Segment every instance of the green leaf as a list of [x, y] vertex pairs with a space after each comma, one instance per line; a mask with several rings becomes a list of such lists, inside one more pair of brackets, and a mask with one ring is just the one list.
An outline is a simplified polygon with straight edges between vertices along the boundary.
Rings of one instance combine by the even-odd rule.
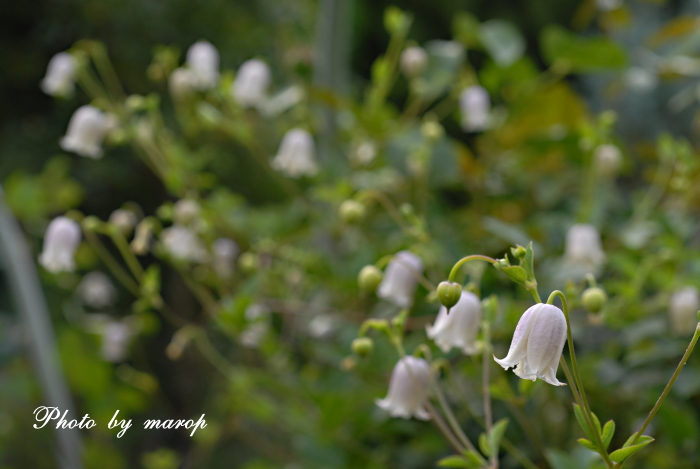
[[520, 32], [511, 22], [495, 19], [484, 22], [481, 26], [479, 33], [479, 37], [485, 48], [496, 64], [502, 67], [508, 67], [521, 58], [525, 51], [526, 47], [525, 40]]
[[624, 68], [627, 64], [627, 59], [624, 49], [612, 40], [603, 37], [585, 38], [576, 35], [559, 26], [552, 25], [545, 28], [541, 34], [540, 39], [542, 54], [550, 65], [557, 63], [565, 64], [573, 72], [590, 72], [604, 70]]
[[627, 446], [615, 451], [610, 454], [610, 459], [614, 462], [621, 463], [637, 452], [642, 449], [649, 444], [655, 440], [650, 437], [646, 437], [642, 436], [638, 441], [638, 443], [633, 446]]
[[580, 444], [587, 449], [591, 450], [592, 451], [599, 452], [597, 447], [590, 441], [586, 439], [582, 438], [577, 440], [579, 444]]
[[577, 420], [579, 424], [584, 431], [589, 440], [595, 440], [594, 435], [587, 423], [582, 409], [576, 404], [574, 404], [574, 412]]
[[615, 431], [615, 424], [613, 420], [609, 420], [605, 425], [602, 432], [602, 440], [605, 448], [607, 449], [611, 441]]
[[[647, 443], [655, 440], [650, 436], [642, 435], [635, 443], [635, 445], [643, 443]], [[622, 448], [624, 448], [629, 447], [633, 440], [636, 434], [637, 433], [633, 433], [628, 439], [625, 443]]]
[[526, 249], [525, 256], [521, 259], [520, 266], [524, 268], [527, 273], [528, 279], [535, 280], [534, 267], [534, 253], [533, 244], [531, 240]]
[[468, 467], [478, 468], [482, 466], [483, 462], [483, 458], [479, 454], [472, 450], [467, 450], [469, 451], [465, 451], [464, 456], [467, 461], [471, 465]]
[[481, 450], [487, 457], [491, 455], [489, 443], [486, 433], [482, 433], [479, 437], [478, 443]]
[[508, 418], [504, 418], [495, 423], [491, 430], [489, 437], [490, 450], [490, 454], [494, 455], [498, 454], [499, 447], [504, 434], [509, 422]]
[[525, 269], [519, 266], [510, 266], [508, 267], [504, 267], [500, 269], [507, 276], [516, 283], [523, 284], [528, 280], [528, 275]]
[[452, 455], [441, 459], [437, 462], [437, 466], [441, 467], [452, 468], [475, 468], [479, 466], [475, 466], [470, 460], [468, 460], [464, 457], [456, 455]]

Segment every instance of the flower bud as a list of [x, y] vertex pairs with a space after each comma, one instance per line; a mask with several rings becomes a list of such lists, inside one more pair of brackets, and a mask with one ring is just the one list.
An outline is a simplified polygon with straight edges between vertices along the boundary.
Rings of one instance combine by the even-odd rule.
[[409, 79], [421, 75], [427, 67], [428, 63], [428, 54], [422, 47], [416, 46], [410, 47], [403, 50], [400, 57], [400, 62], [399, 62], [401, 70]]
[[187, 51], [186, 60], [188, 68], [193, 72], [194, 79], [193, 84], [196, 89], [204, 91], [213, 88], [217, 85], [219, 78], [219, 54], [217, 49], [210, 43], [206, 41], [199, 41], [191, 46]]
[[503, 359], [493, 359], [506, 370], [513, 367], [516, 375], [523, 379], [529, 379], [534, 381], [538, 378], [552, 385], [560, 386], [565, 385], [557, 380], [556, 373], [567, 336], [567, 326], [565, 316], [559, 308], [553, 305], [538, 303], [527, 310], [518, 322], [507, 356]]
[[101, 145], [107, 132], [114, 127], [116, 123], [113, 116], [109, 116], [97, 108], [89, 105], [84, 105], [77, 109], [71, 118], [68, 127], [67, 134], [60, 140], [60, 145], [63, 150], [77, 153], [78, 155], [95, 159], [100, 159], [103, 155], [103, 151]]
[[[447, 306], [442, 306], [432, 327], [427, 327], [427, 334], [429, 338], [433, 339], [443, 352], [447, 353], [453, 347], [461, 349], [466, 354], [471, 355], [477, 353], [476, 340], [482, 316], [482, 306], [477, 296], [470, 292], [462, 291], [460, 286], [458, 299], [448, 312]], [[442, 283], [450, 285], [447, 281]]]
[[250, 252], [244, 252], [239, 256], [238, 263], [239, 268], [243, 273], [248, 274], [254, 273], [259, 267], [259, 257], [257, 254]]
[[444, 128], [440, 123], [430, 120], [425, 122], [421, 126], [421, 132], [425, 138], [431, 142], [435, 142], [444, 136]]
[[346, 223], [352, 224], [357, 223], [364, 219], [366, 211], [364, 204], [358, 201], [354, 200], [346, 200], [339, 206], [339, 214], [342, 220]]
[[457, 304], [461, 297], [462, 293], [462, 288], [460, 284], [453, 282], [443, 281], [438, 285], [437, 290], [437, 294], [440, 301], [443, 306], [448, 310]]
[[93, 271], [84, 276], [77, 289], [78, 296], [84, 304], [97, 309], [108, 307], [116, 301], [117, 295], [117, 291], [107, 275], [98, 271]]
[[613, 177], [619, 172], [622, 162], [622, 156], [618, 147], [611, 144], [605, 144], [597, 147], [594, 154], [594, 162], [596, 170], [599, 174], [605, 177]]
[[313, 138], [310, 133], [305, 130], [296, 128], [291, 130], [286, 133], [281, 142], [277, 154], [271, 162], [271, 167], [286, 174], [288, 176], [294, 178], [298, 178], [305, 175], [310, 176], [314, 175], [319, 171], [315, 159], [315, 144]]
[[381, 271], [376, 266], [372, 265], [367, 265], [362, 268], [358, 275], [358, 284], [361, 291], [368, 292], [374, 292], [382, 280], [383, 275]]
[[271, 81], [271, 73], [267, 63], [257, 59], [252, 59], [243, 63], [237, 72], [235, 80], [232, 86], [232, 93], [235, 99], [241, 107], [246, 108], [256, 107], [264, 103], [267, 97], [267, 90]]
[[698, 318], [697, 314], [700, 309], [700, 293], [697, 288], [691, 286], [687, 286], [674, 293], [671, 297], [669, 308], [669, 314], [673, 333], [680, 336], [693, 334], [697, 326]]
[[375, 159], [377, 152], [377, 145], [371, 140], [367, 139], [363, 139], [354, 142], [350, 152], [350, 157], [351, 161], [360, 166], [366, 165], [370, 163]]
[[199, 218], [201, 211], [200, 205], [196, 201], [189, 199], [182, 199], [175, 203], [174, 208], [173, 217], [176, 224], [188, 225], [195, 221]]
[[511, 249], [511, 254], [512, 252], [513, 256], [519, 259], [521, 259], [525, 257], [527, 253], [527, 249], [522, 246], [519, 245]]
[[150, 246], [152, 235], [152, 225], [149, 219], [144, 219], [137, 226], [135, 236], [130, 245], [133, 252], [138, 255], [145, 255], [148, 251]]
[[43, 92], [52, 96], [59, 96], [67, 98], [71, 97], [74, 92], [74, 86], [77, 69], [77, 64], [75, 59], [70, 53], [64, 52], [60, 52], [52, 57], [48, 65], [46, 75], [42, 81], [40, 86]]
[[43, 249], [38, 262], [48, 271], [55, 274], [64, 271], [71, 272], [75, 270], [74, 256], [81, 239], [81, 229], [77, 222], [66, 217], [61, 216], [54, 219], [49, 225], [46, 231], [44, 239]]
[[595, 313], [601, 311], [607, 302], [608, 297], [604, 290], [600, 288], [596, 287], [592, 287], [585, 290], [582, 295], [582, 303], [585, 309], [590, 312]]
[[417, 277], [422, 276], [423, 265], [421, 259], [416, 255], [408, 251], [401, 251], [395, 255], [388, 265], [384, 276], [381, 283], [378, 288], [377, 295], [381, 298], [389, 301], [402, 308], [409, 308], [413, 303], [413, 297], [417, 287], [418, 281]]
[[372, 339], [365, 337], [361, 337], [353, 340], [352, 345], [351, 345], [353, 353], [361, 357], [366, 357], [370, 355], [373, 351], [374, 345]]
[[113, 211], [108, 220], [108, 223], [116, 227], [124, 236], [128, 236], [133, 230], [138, 220], [136, 215], [133, 211], [125, 209], [118, 209]]
[[386, 399], [376, 400], [376, 404], [381, 408], [389, 412], [392, 417], [398, 417], [406, 419], [413, 417], [423, 420], [429, 420], [430, 416], [424, 407], [428, 398], [431, 378], [429, 364], [423, 359], [411, 356], [405, 356], [397, 362], [392, 373], [388, 393]]
[[197, 79], [192, 70], [185, 68], [176, 68], [170, 75], [168, 81], [168, 85], [171, 96], [174, 101], [181, 101], [192, 95], [195, 90]]
[[603, 251], [599, 232], [593, 225], [585, 224], [576, 224], [571, 227], [566, 235], [565, 258], [566, 263], [576, 268], [584, 273], [596, 273], [605, 261], [605, 255]]
[[491, 104], [488, 92], [482, 87], [477, 85], [464, 90], [460, 96], [459, 101], [459, 106], [461, 114], [461, 124], [464, 131], [469, 132], [479, 132], [487, 129], [489, 124]]

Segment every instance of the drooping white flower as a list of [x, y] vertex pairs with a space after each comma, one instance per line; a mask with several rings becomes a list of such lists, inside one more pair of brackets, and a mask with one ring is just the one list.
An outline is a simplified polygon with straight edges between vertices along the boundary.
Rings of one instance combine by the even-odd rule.
[[604, 144], [597, 147], [594, 153], [594, 161], [595, 167], [598, 173], [606, 177], [611, 177], [617, 174], [620, 169], [622, 162], [622, 155], [619, 148], [617, 146], [610, 144]]
[[131, 326], [127, 321], [113, 321], [108, 322], [101, 331], [101, 336], [102, 340], [101, 347], [101, 354], [106, 361], [117, 363], [123, 361], [126, 357], [130, 343], [134, 335], [134, 331]]
[[377, 291], [377, 295], [381, 298], [390, 301], [402, 308], [409, 308], [413, 303], [413, 299], [418, 283], [417, 276], [422, 275], [423, 265], [421, 259], [416, 255], [408, 251], [401, 251], [395, 255], [388, 265]]
[[73, 93], [77, 66], [75, 59], [70, 53], [64, 52], [60, 52], [52, 57], [48, 65], [46, 75], [42, 81], [40, 86], [43, 92], [49, 95], [54, 96], [70, 97]]
[[137, 215], [133, 211], [125, 209], [117, 209], [111, 213], [107, 222], [115, 226], [126, 236], [127, 236], [132, 232], [138, 221]]
[[133, 252], [138, 255], [145, 255], [149, 250], [153, 233], [153, 227], [151, 221], [148, 219], [144, 219], [137, 225], [134, 238], [131, 243], [130, 246]]
[[111, 305], [115, 302], [117, 295], [116, 289], [107, 275], [98, 271], [93, 271], [84, 276], [77, 288], [77, 292], [82, 302], [87, 305], [94, 308], [103, 308]]
[[173, 216], [175, 223], [185, 225], [191, 224], [198, 219], [201, 213], [201, 207], [197, 201], [190, 199], [179, 199], [174, 205], [174, 209]]
[[116, 124], [115, 118], [90, 105], [84, 105], [77, 109], [69, 121], [68, 129], [66, 135], [60, 140], [60, 147], [66, 151], [74, 152], [81, 156], [98, 159], [103, 156], [101, 145], [108, 131], [113, 128]]
[[459, 105], [461, 116], [461, 124], [463, 129], [467, 132], [477, 132], [482, 131], [488, 128], [490, 119], [491, 101], [488, 93], [483, 87], [476, 85], [465, 89], [461, 94], [459, 100]]
[[228, 278], [233, 274], [235, 259], [240, 251], [238, 244], [233, 240], [229, 238], [219, 238], [212, 244], [213, 258], [213, 267], [218, 276], [224, 279]]
[[310, 133], [302, 129], [297, 128], [289, 131], [285, 134], [282, 140], [277, 154], [271, 162], [271, 167], [284, 173], [289, 177], [298, 178], [305, 175], [312, 176], [318, 172], [318, 168], [315, 159], [315, 144], [313, 138]]
[[269, 329], [270, 310], [263, 304], [254, 303], [247, 308], [244, 314], [246, 319], [249, 323], [241, 333], [238, 339], [242, 345], [249, 348], [254, 348], [258, 347]]
[[429, 420], [430, 416], [425, 408], [425, 404], [428, 398], [430, 387], [430, 366], [424, 359], [411, 356], [405, 356], [397, 362], [392, 372], [387, 396], [383, 399], [376, 399], [376, 404], [381, 408], [389, 412], [392, 417], [398, 417], [406, 419], [413, 417], [423, 420]]
[[494, 360], [506, 370], [513, 367], [516, 375], [523, 379], [529, 379], [534, 381], [538, 378], [550, 384], [558, 386], [565, 385], [557, 380], [556, 375], [563, 349], [567, 336], [567, 328], [565, 316], [559, 308], [553, 305], [538, 303], [527, 310], [521, 317], [515, 330], [508, 354], [504, 359], [497, 359], [494, 355]]
[[330, 314], [321, 313], [314, 316], [308, 324], [308, 331], [310, 336], [316, 339], [327, 339], [336, 331], [339, 325], [336, 317]]
[[199, 41], [191, 46], [187, 52], [186, 59], [187, 65], [194, 74], [194, 88], [200, 90], [207, 90], [216, 86], [219, 79], [219, 53], [215, 46], [206, 41]]
[[254, 58], [243, 63], [237, 72], [235, 80], [232, 86], [232, 93], [235, 99], [241, 107], [248, 108], [258, 106], [265, 102], [267, 95], [267, 90], [271, 82], [271, 73], [267, 64], [260, 60]]
[[476, 295], [470, 292], [463, 291], [459, 300], [450, 310], [448, 315], [447, 309], [442, 305], [433, 326], [427, 328], [427, 334], [446, 354], [453, 347], [460, 348], [466, 355], [471, 355], [477, 352], [475, 344], [482, 316], [482, 310], [481, 303]]
[[172, 258], [182, 261], [202, 263], [207, 261], [209, 256], [202, 242], [193, 231], [184, 226], [176, 224], [162, 231], [160, 239], [165, 249]]
[[194, 72], [188, 68], [181, 67], [172, 71], [168, 79], [168, 85], [170, 94], [175, 101], [180, 101], [191, 95], [198, 87], [197, 82], [197, 78]]
[[353, 143], [350, 153], [350, 157], [351, 161], [361, 166], [371, 163], [375, 158], [377, 154], [377, 147], [376, 143], [369, 139], [360, 139]]
[[81, 239], [81, 229], [77, 222], [66, 217], [61, 216], [54, 219], [49, 225], [45, 234], [42, 253], [39, 258], [39, 263], [48, 271], [52, 273], [67, 272], [71, 272], [75, 270], [74, 256]]
[[406, 48], [402, 51], [399, 62], [401, 70], [408, 78], [412, 78], [421, 75], [425, 70], [428, 64], [428, 54], [422, 47], [416, 46]]
[[669, 313], [673, 333], [677, 335], [689, 335], [693, 333], [697, 327], [698, 319], [697, 313], [700, 309], [700, 294], [697, 288], [692, 286], [686, 286], [673, 294], [670, 301]]
[[586, 272], [596, 273], [605, 260], [605, 255], [603, 251], [600, 235], [598, 231], [593, 225], [587, 224], [576, 224], [569, 229], [566, 236], [565, 255], [566, 263]]
[[291, 85], [274, 96], [270, 97], [257, 105], [258, 110], [266, 117], [273, 117], [278, 115], [293, 107], [303, 100], [305, 95], [304, 89], [298, 85]]

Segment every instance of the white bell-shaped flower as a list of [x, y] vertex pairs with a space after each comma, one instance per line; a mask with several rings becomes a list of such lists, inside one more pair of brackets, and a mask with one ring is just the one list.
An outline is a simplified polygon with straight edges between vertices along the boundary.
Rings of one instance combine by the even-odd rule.
[[213, 267], [218, 276], [224, 279], [231, 277], [234, 270], [234, 262], [240, 251], [238, 244], [233, 240], [229, 238], [220, 238], [215, 240], [212, 246], [213, 258]]
[[417, 277], [422, 274], [423, 266], [421, 259], [416, 255], [408, 251], [401, 251], [395, 255], [388, 265], [384, 274], [382, 281], [377, 290], [377, 295], [381, 298], [389, 301], [402, 308], [408, 308], [413, 305], [414, 297], [418, 282]]
[[559, 308], [553, 305], [538, 303], [527, 310], [518, 322], [507, 356], [502, 359], [493, 359], [506, 370], [513, 367], [516, 375], [523, 379], [529, 379], [534, 381], [538, 378], [550, 384], [558, 386], [566, 385], [557, 380], [556, 375], [565, 342], [567, 338], [567, 326], [565, 316]]
[[617, 146], [610, 144], [604, 144], [597, 147], [594, 153], [594, 162], [596, 170], [598, 173], [606, 177], [611, 177], [616, 175], [620, 169], [622, 162], [622, 155], [619, 148]]
[[469, 132], [477, 132], [482, 131], [488, 128], [490, 119], [491, 103], [488, 92], [482, 87], [477, 85], [465, 89], [461, 94], [459, 100], [459, 105], [461, 116], [461, 124], [464, 131]]
[[81, 156], [98, 159], [103, 156], [101, 145], [108, 131], [113, 128], [116, 124], [115, 118], [106, 114], [97, 108], [89, 105], [84, 105], [77, 109], [71, 118], [69, 122], [67, 133], [60, 141], [60, 145], [63, 150], [76, 153]]
[[129, 346], [134, 335], [134, 331], [130, 324], [126, 321], [109, 321], [101, 331], [101, 336], [102, 340], [101, 347], [101, 353], [103, 358], [107, 361], [116, 363], [124, 361], [127, 355]]
[[576, 224], [569, 229], [566, 236], [565, 253], [565, 259], [566, 263], [579, 269], [586, 272], [596, 273], [605, 260], [605, 255], [603, 251], [600, 235], [598, 231], [593, 225], [587, 224]]
[[232, 86], [232, 93], [235, 99], [241, 107], [247, 108], [259, 106], [264, 103], [267, 97], [267, 91], [271, 81], [271, 73], [267, 63], [257, 59], [252, 59], [243, 63], [237, 72], [235, 80]]
[[48, 65], [46, 75], [42, 81], [40, 86], [43, 92], [49, 95], [54, 96], [71, 97], [74, 91], [75, 78], [77, 69], [77, 65], [75, 59], [70, 53], [64, 52], [60, 52], [52, 57]]
[[111, 212], [108, 222], [118, 228], [126, 237], [133, 231], [138, 221], [138, 217], [133, 211], [126, 209], [118, 209]]
[[187, 52], [186, 59], [187, 65], [194, 74], [194, 88], [200, 90], [207, 90], [216, 86], [219, 79], [219, 53], [215, 46], [206, 41], [199, 41], [191, 46]]
[[448, 315], [447, 308], [442, 306], [432, 327], [427, 327], [427, 334], [429, 338], [434, 340], [439, 348], [446, 353], [453, 347], [461, 349], [467, 355], [475, 354], [477, 349], [475, 344], [482, 316], [482, 309], [480, 300], [474, 293], [463, 291], [459, 300], [450, 310]]
[[277, 154], [271, 162], [272, 169], [280, 171], [293, 178], [298, 178], [305, 175], [312, 176], [318, 172], [318, 168], [315, 159], [315, 144], [313, 138], [310, 133], [305, 130], [296, 128], [289, 131], [285, 134], [282, 140]]
[[669, 314], [673, 333], [677, 335], [691, 335], [695, 330], [698, 323], [698, 318], [697, 314], [700, 309], [700, 294], [697, 288], [692, 286], [686, 286], [673, 294], [670, 301]]
[[375, 158], [378, 151], [376, 143], [369, 139], [361, 139], [354, 141], [350, 151], [350, 160], [356, 164], [362, 166], [370, 164]]
[[107, 275], [98, 271], [93, 271], [84, 276], [77, 289], [78, 296], [83, 303], [91, 307], [99, 309], [112, 305], [116, 301], [117, 295], [117, 291], [113, 284]]
[[173, 210], [173, 218], [176, 224], [188, 225], [197, 221], [201, 214], [201, 208], [198, 202], [194, 200], [185, 198], [178, 200], [174, 205]]
[[61, 216], [54, 219], [49, 225], [45, 234], [42, 253], [39, 258], [39, 263], [48, 271], [52, 273], [57, 273], [65, 271], [70, 272], [75, 270], [74, 256], [81, 239], [81, 229], [77, 222], [66, 217]]
[[172, 258], [181, 261], [203, 263], [207, 261], [209, 257], [204, 245], [194, 232], [188, 228], [177, 224], [162, 231], [160, 239], [165, 249]]
[[428, 66], [428, 54], [422, 47], [416, 46], [405, 48], [401, 54], [399, 63], [401, 71], [409, 78], [413, 78], [422, 74]]
[[425, 404], [428, 398], [430, 387], [431, 375], [430, 366], [424, 359], [411, 356], [406, 356], [399, 360], [393, 369], [386, 398], [374, 401], [379, 407], [389, 412], [392, 417], [400, 417], [406, 419], [413, 417], [423, 420], [429, 420], [430, 416], [425, 408]]
[[168, 87], [172, 98], [176, 101], [181, 101], [191, 95], [198, 88], [197, 81], [197, 77], [193, 71], [188, 68], [181, 67], [172, 71], [168, 79]]

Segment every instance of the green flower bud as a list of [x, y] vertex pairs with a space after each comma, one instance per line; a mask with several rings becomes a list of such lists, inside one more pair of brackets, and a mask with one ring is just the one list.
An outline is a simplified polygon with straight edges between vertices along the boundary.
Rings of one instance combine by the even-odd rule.
[[372, 265], [367, 265], [361, 269], [358, 275], [358, 282], [359, 288], [363, 291], [367, 292], [371, 292], [375, 291], [377, 287], [382, 280], [383, 274], [376, 266]]
[[352, 342], [352, 352], [361, 357], [366, 357], [370, 355], [373, 351], [373, 347], [374, 347], [372, 339], [365, 337], [357, 338]]
[[83, 228], [87, 231], [93, 232], [99, 229], [102, 223], [97, 217], [93, 216], [86, 216], [82, 221]]
[[443, 137], [444, 133], [444, 129], [440, 123], [433, 121], [428, 121], [423, 123], [421, 127], [421, 131], [424, 137], [428, 140], [433, 142], [437, 141]]
[[511, 252], [513, 256], [519, 259], [525, 257], [527, 251], [526, 250], [523, 246], [518, 245], [517, 247], [513, 248], [511, 248]]
[[249, 274], [254, 273], [258, 269], [259, 265], [259, 258], [257, 254], [250, 252], [244, 252], [239, 256], [238, 263], [239, 269], [244, 273]]
[[607, 301], [607, 294], [600, 288], [596, 287], [592, 287], [585, 290], [582, 295], [582, 303], [584, 307], [590, 312], [596, 313], [600, 311], [605, 305]]
[[347, 223], [351, 224], [360, 222], [365, 217], [366, 211], [364, 204], [358, 201], [354, 200], [346, 200], [339, 206], [339, 214], [342, 220]]
[[443, 281], [438, 285], [437, 290], [437, 294], [440, 301], [442, 305], [446, 307], [448, 310], [458, 303], [461, 297], [462, 292], [462, 288], [460, 284], [453, 282]]

